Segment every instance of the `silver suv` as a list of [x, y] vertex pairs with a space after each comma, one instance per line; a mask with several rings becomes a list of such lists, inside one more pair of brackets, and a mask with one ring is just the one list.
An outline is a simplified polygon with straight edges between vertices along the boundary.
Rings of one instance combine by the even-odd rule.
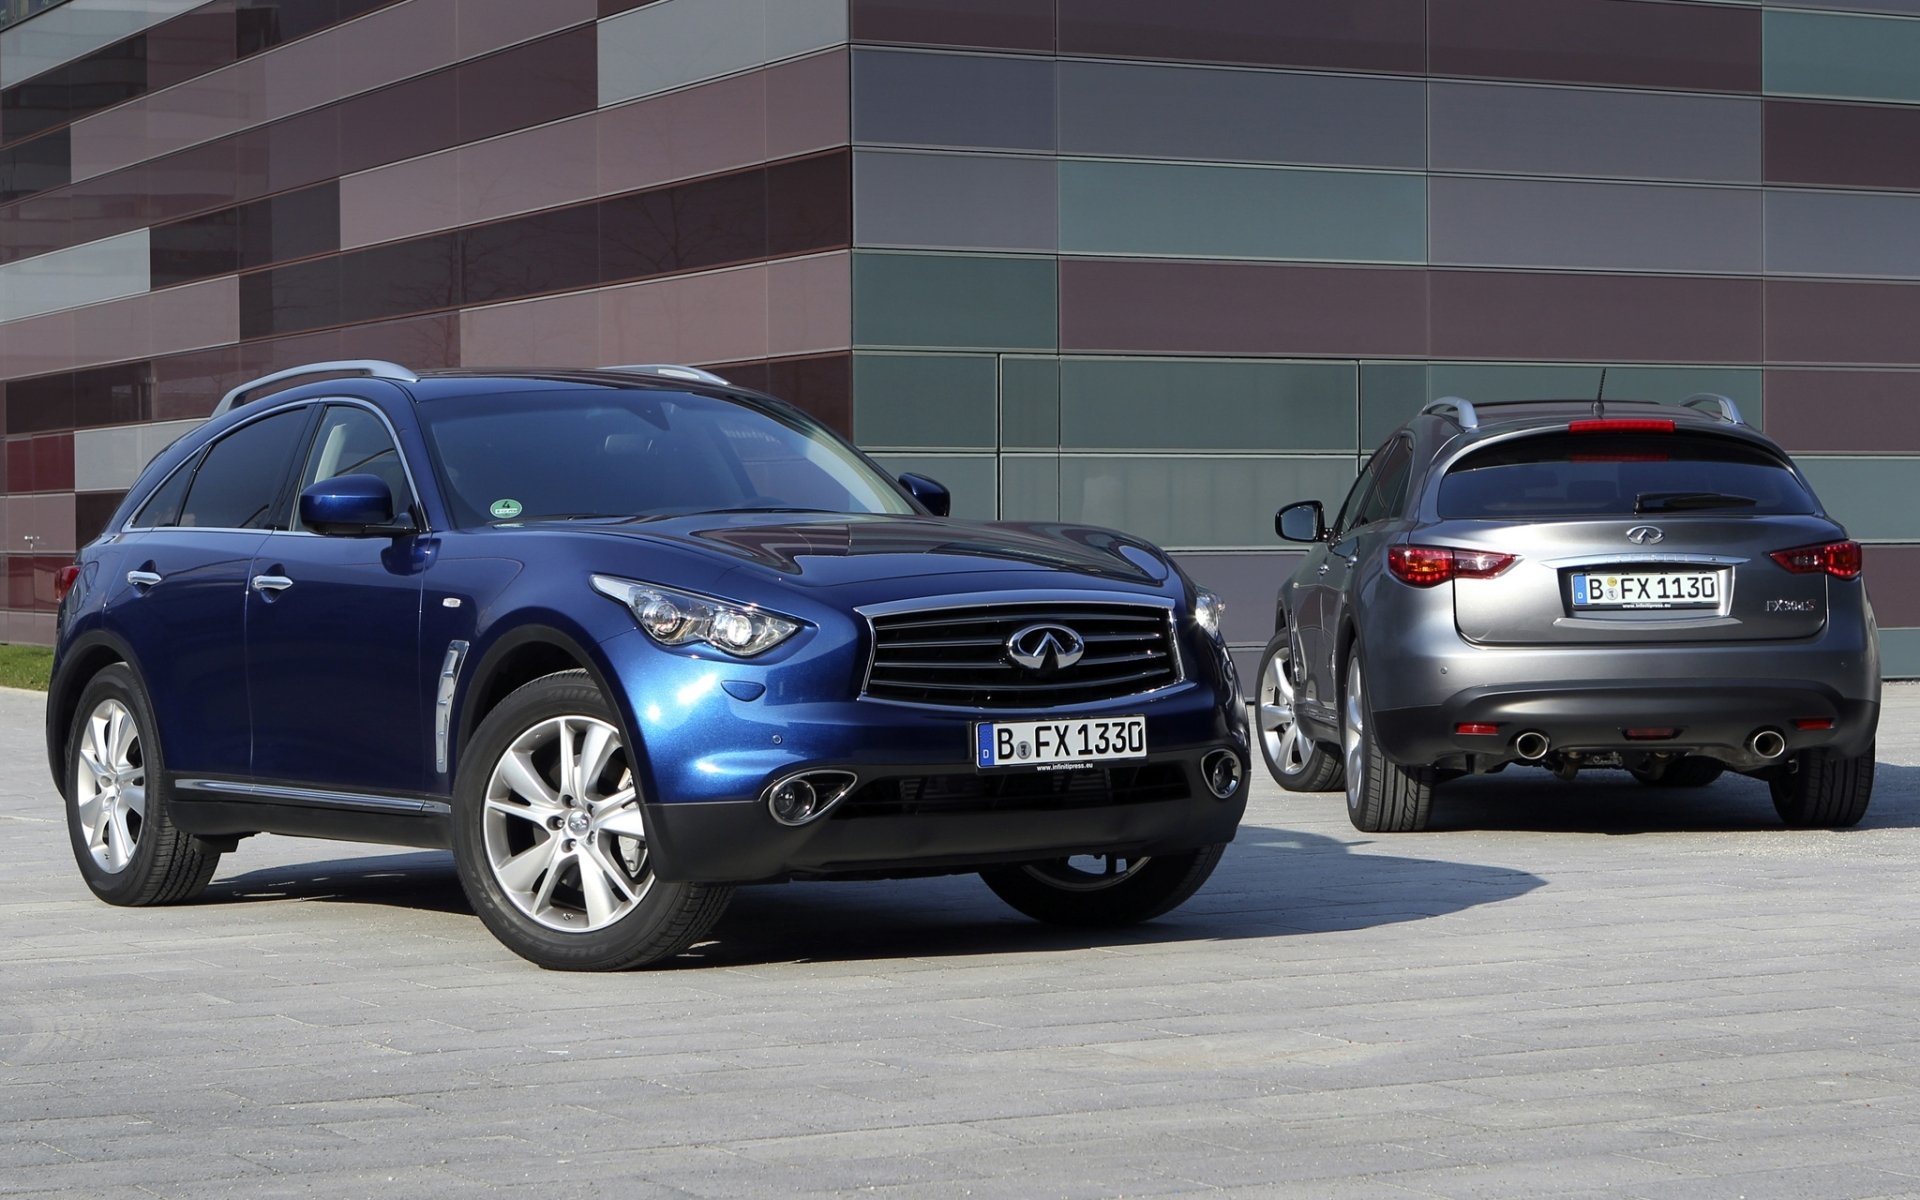
[[1618, 401], [1432, 402], [1373, 454], [1331, 524], [1320, 501], [1292, 503], [1275, 514], [1277, 533], [1310, 549], [1278, 594], [1275, 636], [1264, 652], [1259, 691], [1259, 739], [1271, 774], [1290, 791], [1345, 788], [1351, 822], [1366, 832], [1425, 828], [1433, 787], [1449, 778], [1530, 763], [1571, 779], [1584, 768], [1624, 769], [1649, 786], [1700, 787], [1729, 769], [1768, 781], [1778, 814], [1791, 827], [1849, 827], [1863, 818], [1871, 794], [1880, 692], [1877, 632], [1861, 575], [1862, 549], [1829, 517], [1785, 452], [1747, 424], [1725, 396], [1694, 396], [1680, 406]]

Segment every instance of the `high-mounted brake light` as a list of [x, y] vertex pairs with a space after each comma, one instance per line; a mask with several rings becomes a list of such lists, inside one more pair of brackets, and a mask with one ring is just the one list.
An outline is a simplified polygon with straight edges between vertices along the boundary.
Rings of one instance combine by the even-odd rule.
[[79, 564], [69, 564], [62, 567], [55, 573], [54, 580], [55, 597], [56, 601], [64, 598], [77, 580], [81, 572]]
[[1417, 587], [1430, 587], [1459, 578], [1488, 578], [1499, 575], [1516, 561], [1519, 556], [1484, 550], [1409, 545], [1390, 547], [1388, 555], [1389, 570], [1401, 581]]
[[1675, 431], [1675, 423], [1672, 419], [1654, 418], [1601, 418], [1570, 421], [1568, 428], [1569, 433], [1611, 433], [1656, 432], [1671, 433]]
[[1773, 552], [1769, 555], [1777, 564], [1791, 573], [1800, 574], [1824, 573], [1837, 578], [1852, 579], [1859, 577], [1862, 570], [1862, 552], [1860, 544], [1850, 539], [1828, 543], [1798, 547]]

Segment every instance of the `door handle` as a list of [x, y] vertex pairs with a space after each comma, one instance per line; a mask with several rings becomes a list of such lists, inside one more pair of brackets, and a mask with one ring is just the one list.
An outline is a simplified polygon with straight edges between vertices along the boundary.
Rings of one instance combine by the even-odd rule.
[[1317, 575], [1324, 576], [1330, 571], [1330, 564], [1323, 562], [1317, 567]]
[[155, 572], [143, 570], [134, 570], [127, 573], [126, 578], [127, 582], [136, 588], [149, 588], [161, 582], [163, 577]]
[[257, 575], [252, 577], [251, 584], [254, 590], [265, 593], [282, 591], [293, 586], [294, 581], [286, 576], [272, 575]]

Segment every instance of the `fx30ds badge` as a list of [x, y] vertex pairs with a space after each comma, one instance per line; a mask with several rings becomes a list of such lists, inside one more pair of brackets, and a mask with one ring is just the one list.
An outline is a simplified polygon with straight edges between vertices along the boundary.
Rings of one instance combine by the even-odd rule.
[[1764, 606], [1766, 613], [1805, 613], [1815, 611], [1817, 602], [1811, 599], [1776, 599], [1766, 601]]

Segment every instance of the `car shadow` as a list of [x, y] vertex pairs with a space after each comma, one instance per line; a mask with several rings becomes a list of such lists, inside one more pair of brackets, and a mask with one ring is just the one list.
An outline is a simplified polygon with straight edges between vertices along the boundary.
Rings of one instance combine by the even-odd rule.
[[[1154, 921], [1120, 929], [1071, 929], [1036, 923], [1007, 908], [974, 874], [891, 881], [808, 882], [742, 887], [709, 938], [669, 965], [710, 967], [802, 962], [823, 963], [1119, 948], [1183, 942], [1269, 938], [1363, 928], [1424, 919], [1521, 896], [1545, 883], [1539, 876], [1507, 868], [1374, 852], [1379, 845], [1358, 834], [1348, 841], [1284, 828], [1246, 824], [1210, 879], [1187, 904]], [[449, 854], [412, 851], [270, 867], [214, 881], [205, 894], [206, 903], [304, 902], [377, 905], [470, 914]]]
[[[1766, 782], [1729, 773], [1705, 788], [1667, 788], [1643, 785], [1622, 771], [1603, 770], [1584, 773], [1569, 783], [1536, 768], [1512, 767], [1496, 775], [1462, 777], [1435, 788], [1429, 829], [1585, 833], [1624, 835], [1675, 832], [1716, 832], [1783, 829]], [[1882, 761], [1876, 764], [1873, 799], [1858, 829], [1920, 827], [1920, 768]]]

